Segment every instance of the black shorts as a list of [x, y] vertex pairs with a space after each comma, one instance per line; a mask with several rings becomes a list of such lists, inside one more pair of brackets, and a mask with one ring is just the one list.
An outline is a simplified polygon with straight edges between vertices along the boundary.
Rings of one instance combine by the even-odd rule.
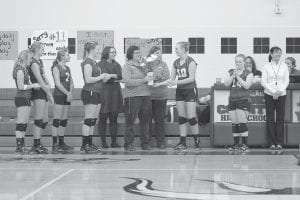
[[92, 104], [97, 105], [102, 103], [102, 101], [100, 93], [90, 91], [82, 90], [81, 93], [81, 99], [83, 103], [83, 105]]
[[186, 89], [176, 89], [176, 101], [194, 102], [196, 102], [197, 98], [197, 94], [195, 90], [195, 88], [188, 88]]
[[52, 97], [54, 98], [54, 103], [58, 105], [71, 105], [71, 102], [67, 101], [67, 96], [65, 95], [57, 95]]
[[250, 110], [250, 101], [249, 103], [248, 99], [245, 99], [241, 100], [229, 100], [228, 111], [229, 111], [238, 110], [236, 109], [247, 111], [249, 112]]
[[39, 90], [33, 89], [32, 88], [31, 99], [34, 100], [39, 99], [43, 99], [47, 101], [47, 96], [46, 92], [42, 89], [37, 89]]
[[31, 98], [27, 97], [15, 97], [15, 105], [16, 107], [29, 106], [30, 108], [31, 104]]

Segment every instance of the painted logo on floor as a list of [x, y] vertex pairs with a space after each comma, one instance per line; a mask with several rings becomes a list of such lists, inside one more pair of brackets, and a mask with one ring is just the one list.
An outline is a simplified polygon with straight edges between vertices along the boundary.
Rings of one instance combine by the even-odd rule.
[[197, 200], [208, 200], [215, 199], [213, 200], [236, 199], [250, 199], [263, 200], [270, 199], [291, 200], [300, 198], [300, 188], [289, 188], [275, 189], [254, 187], [232, 183], [224, 182], [220, 182], [208, 180], [198, 180], [203, 182], [217, 184], [220, 188], [226, 191], [222, 193], [196, 193], [184, 192], [168, 191], [156, 189], [152, 187], [153, 181], [141, 178], [122, 177], [125, 178], [134, 180], [134, 182], [130, 184], [123, 187], [126, 192], [137, 195], [170, 199], [174, 199]]

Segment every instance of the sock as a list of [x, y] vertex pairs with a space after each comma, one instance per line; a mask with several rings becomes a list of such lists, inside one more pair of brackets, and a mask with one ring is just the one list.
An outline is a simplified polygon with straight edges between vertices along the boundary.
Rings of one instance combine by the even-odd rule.
[[40, 139], [34, 139], [34, 146], [36, 146], [40, 145]]
[[186, 137], [184, 136], [180, 136], [180, 143], [186, 146]]
[[234, 139], [234, 145], [239, 145], [239, 136], [235, 136]]
[[248, 139], [248, 137], [242, 137], [242, 144], [243, 144], [247, 145]]
[[200, 136], [200, 134], [196, 134], [198, 135], [194, 135], [194, 140], [196, 141]]
[[52, 137], [53, 141], [53, 145], [57, 144], [57, 136], [54, 136]]
[[59, 139], [59, 145], [65, 144], [64, 143], [64, 136], [60, 136], [58, 137]]
[[84, 145], [88, 144], [89, 136], [82, 136], [82, 146], [86, 146]]
[[88, 137], [88, 144], [91, 145], [92, 145], [93, 137], [94, 136], [90, 135]]

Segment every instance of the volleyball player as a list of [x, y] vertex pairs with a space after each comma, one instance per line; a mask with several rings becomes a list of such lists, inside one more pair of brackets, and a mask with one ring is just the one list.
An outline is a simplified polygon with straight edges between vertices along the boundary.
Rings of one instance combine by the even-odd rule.
[[87, 153], [94, 153], [99, 152], [103, 149], [94, 145], [92, 141], [93, 137], [94, 127], [95, 126], [100, 109], [101, 105], [101, 89], [102, 85], [101, 81], [110, 79], [111, 75], [105, 73], [101, 74], [101, 71], [96, 62], [96, 58], [99, 52], [99, 47], [97, 42], [87, 42], [84, 46], [84, 52], [83, 61], [81, 64], [83, 75], [84, 83], [85, 83], [82, 89], [81, 94], [81, 98], [83, 102], [84, 108], [85, 117], [84, 122], [82, 128], [82, 142], [81, 151]]
[[53, 141], [52, 152], [55, 153], [61, 152], [64, 153], [69, 153], [73, 148], [67, 145], [64, 141], [64, 136], [65, 128], [68, 122], [68, 116], [70, 108], [72, 97], [72, 93], [74, 86], [71, 74], [70, 68], [65, 64], [70, 61], [70, 56], [67, 50], [65, 49], [57, 52], [57, 56], [53, 63], [53, 65], [51, 69], [54, 80], [55, 86], [53, 93], [54, 100], [53, 113], [52, 135]]
[[[250, 71], [245, 68], [245, 63], [246, 57], [242, 54], [238, 54], [235, 58], [235, 62], [236, 68], [229, 70], [229, 74], [225, 81], [225, 85], [230, 87], [229, 105], [228, 108], [230, 117], [232, 121], [232, 130], [234, 142], [234, 145], [229, 148], [229, 151], [248, 151], [248, 139], [247, 116], [250, 109], [250, 105], [249, 101], [250, 93], [249, 88], [251, 87], [253, 79], [253, 75]], [[240, 136], [242, 139], [242, 144], [240, 147], [239, 145]]]
[[[180, 142], [175, 146], [175, 150], [183, 150], [187, 149], [186, 142], [187, 131], [188, 127], [190, 127], [194, 136], [195, 146], [196, 150], [200, 148], [200, 138], [197, 117], [196, 113], [196, 109], [197, 91], [195, 78], [196, 70], [197, 65], [193, 58], [188, 55], [189, 46], [189, 42], [178, 42], [175, 50], [178, 57], [173, 64], [171, 75], [171, 79], [169, 83], [169, 86], [177, 85], [176, 94], [176, 105], [178, 112], [178, 118], [180, 134]], [[174, 79], [178, 76], [178, 80]]]
[[30, 64], [32, 57], [32, 53], [28, 50], [23, 50], [19, 55], [15, 63], [13, 71], [13, 77], [15, 81], [17, 89], [17, 93], [15, 97], [15, 105], [17, 108], [16, 133], [15, 131], [16, 137], [16, 141], [17, 145], [16, 152], [19, 153], [25, 153], [25, 135], [29, 118], [31, 106], [31, 88], [38, 88], [41, 86], [37, 83], [31, 84], [30, 79], [28, 72], [28, 67]]
[[42, 88], [32, 89], [32, 98], [34, 106], [34, 121], [33, 132], [34, 142], [33, 146], [31, 150], [34, 152], [43, 154], [48, 152], [47, 148], [43, 147], [40, 140], [41, 138], [41, 131], [45, 129], [48, 123], [48, 98], [52, 102], [54, 102], [53, 97], [50, 90], [51, 88], [50, 83], [46, 76], [44, 68], [43, 62], [40, 58], [44, 53], [44, 45], [40, 42], [34, 42], [30, 49], [33, 54], [32, 61], [28, 70], [30, 77], [31, 83], [38, 83]]

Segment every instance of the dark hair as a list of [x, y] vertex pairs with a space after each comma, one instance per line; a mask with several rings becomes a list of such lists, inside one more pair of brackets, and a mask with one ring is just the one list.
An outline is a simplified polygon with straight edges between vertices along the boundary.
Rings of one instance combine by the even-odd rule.
[[92, 50], [96, 48], [98, 44], [96, 41], [88, 41], [90, 42], [86, 42], [84, 46], [84, 50], [83, 59], [84, 61], [85, 59], [86, 58], [88, 53]]
[[257, 68], [256, 63], [253, 57], [249, 56], [247, 56], [246, 59], [250, 59], [252, 64], [252, 69], [251, 69], [253, 74], [257, 72]]
[[268, 58], [270, 63], [272, 61], [272, 57], [271, 54], [272, 54], [276, 51], [282, 51], [280, 47], [276, 46], [273, 47], [269, 50], [270, 54], [269, 52], [269, 57]]
[[103, 50], [101, 54], [101, 60], [108, 60], [109, 58], [110, 50], [112, 49], [116, 49], [114, 47], [110, 46], [106, 46]]
[[57, 65], [60, 60], [61, 62], [63, 55], [64, 57], [67, 52], [68, 54], [68, 50], [66, 49], [62, 49], [58, 51], [57, 54], [56, 58], [53, 62], [53, 66], [56, 66]]
[[296, 62], [295, 58], [291, 57], [287, 57], [286, 59], [291, 61], [292, 62], [292, 66], [295, 67], [296, 67]]
[[148, 57], [152, 55], [154, 53], [162, 49], [158, 46], [153, 46], [149, 51]]
[[132, 60], [133, 58], [134, 51], [139, 50], [140, 50], [140, 48], [136, 46], [130, 46], [127, 50], [126, 54], [126, 58], [129, 60]]

